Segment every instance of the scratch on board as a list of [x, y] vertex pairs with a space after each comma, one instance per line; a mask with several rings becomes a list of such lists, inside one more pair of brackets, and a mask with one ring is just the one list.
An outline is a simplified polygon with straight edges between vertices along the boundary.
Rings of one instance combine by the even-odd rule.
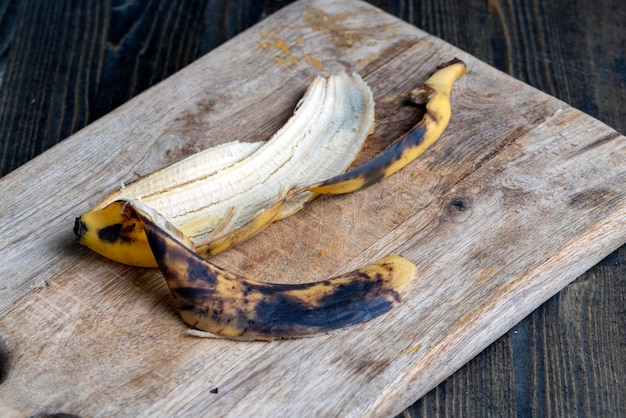
[[409, 354], [419, 350], [423, 347], [422, 346], [421, 344], [416, 344], [418, 345], [415, 345], [406, 349], [402, 350], [401, 354]]
[[375, 61], [380, 58], [379, 54], [377, 54], [373, 53], [375, 54], [370, 54], [369, 56], [362, 58], [357, 61], [357, 64], [361, 65], [364, 64], [374, 61]]

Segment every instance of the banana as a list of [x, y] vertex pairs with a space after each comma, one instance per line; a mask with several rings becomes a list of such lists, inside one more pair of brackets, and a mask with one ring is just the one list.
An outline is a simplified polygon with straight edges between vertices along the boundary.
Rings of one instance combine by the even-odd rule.
[[410, 100], [417, 104], [426, 103], [426, 112], [421, 121], [387, 149], [377, 156], [348, 172], [309, 186], [306, 190], [318, 194], [340, 194], [352, 192], [365, 188], [391, 175], [404, 167], [419, 156], [439, 138], [448, 124], [451, 114], [450, 94], [453, 85], [466, 71], [466, 65], [460, 60], [456, 58], [440, 66], [421, 86], [410, 92]]
[[[275, 202], [299, 184], [322, 180], [347, 171], [373, 127], [374, 115], [374, 103], [371, 91], [359, 75], [342, 73], [328, 77], [317, 76], [311, 83], [287, 123], [266, 142], [249, 144], [236, 142], [211, 148], [151, 174], [113, 192], [76, 220], [74, 231], [79, 242], [102, 255], [118, 262], [143, 267], [156, 267], [157, 263], [152, 255], [141, 224], [124, 203], [130, 200], [138, 200], [152, 207], [164, 216], [197, 247], [206, 246], [218, 236], [223, 238], [220, 242], [237, 242], [257, 233], [258, 229], [250, 229], [250, 221], [260, 217], [253, 226], [260, 228], [294, 213], [318, 194], [303, 189], [296, 195], [290, 195], [268, 221], [268, 208], [276, 209]], [[234, 240], [227, 238], [232, 233], [238, 238]], [[247, 227], [248, 233], [240, 233]]]
[[195, 329], [216, 337], [243, 340], [268, 340], [311, 336], [332, 331], [370, 320], [387, 312], [401, 301], [400, 292], [416, 274], [416, 266], [406, 259], [396, 255], [386, 257], [344, 275], [318, 282], [297, 284], [273, 284], [250, 279], [231, 273], [203, 258], [168, 232], [169, 228], [163, 226], [164, 218], [140, 202], [130, 201], [144, 226], [148, 241], [173, 297], [183, 321]]
[[[467, 71], [464, 62], [455, 59], [437, 68], [421, 87], [411, 91], [411, 101], [426, 104], [426, 114], [418, 124], [389, 148], [371, 160], [347, 172], [314, 180], [310, 172], [290, 182], [273, 182], [272, 177], [290, 176], [291, 172], [282, 170], [296, 152], [298, 140], [281, 138], [282, 148], [292, 142], [286, 158], [275, 169], [263, 172], [260, 181], [247, 183], [247, 193], [236, 190], [244, 184], [237, 175], [250, 177], [283, 153], [273, 142], [283, 130], [302, 135], [302, 130], [327, 132], [326, 128], [310, 124], [310, 94], [321, 92], [310, 86], [289, 122], [266, 144], [247, 152], [243, 151], [218, 172], [206, 175], [200, 170], [198, 175], [186, 172], [184, 159], [178, 168], [167, 167], [150, 178], [150, 187], [133, 184], [114, 193], [76, 221], [76, 235], [91, 241], [91, 249], [128, 264], [158, 266], [163, 274], [183, 321], [198, 331], [216, 337], [249, 340], [266, 340], [309, 336], [332, 331], [372, 319], [387, 312], [400, 302], [402, 290], [416, 274], [417, 268], [412, 262], [398, 255], [388, 256], [344, 275], [317, 282], [297, 284], [274, 284], [251, 279], [227, 271], [202, 257], [218, 253], [251, 237], [276, 220], [295, 212], [307, 201], [320, 194], [341, 194], [363, 189], [397, 172], [420, 155], [439, 138], [449, 121], [451, 112], [450, 97], [452, 86]], [[235, 183], [230, 195], [202, 201], [203, 193], [229, 189], [222, 181]], [[175, 171], [183, 167], [177, 181], [166, 187], [159, 175], [168, 170]], [[242, 195], [270, 187], [272, 191], [253, 201]], [[314, 117], [332, 125], [334, 111], [324, 110]], [[296, 157], [296, 165], [315, 167], [323, 162], [315, 158], [303, 164], [304, 157]], [[173, 200], [184, 198], [190, 199], [189, 205], [179, 208]], [[371, 122], [359, 134], [366, 137], [371, 128]], [[136, 241], [150, 248], [137, 250]], [[336, 105], [340, 109], [346, 109], [346, 103]], [[362, 140], [352, 155], [356, 155], [362, 144]], [[208, 186], [214, 181], [221, 186]], [[341, 94], [334, 100], [341, 103]], [[267, 150], [267, 155], [257, 157]], [[309, 116], [302, 121], [302, 114]]]

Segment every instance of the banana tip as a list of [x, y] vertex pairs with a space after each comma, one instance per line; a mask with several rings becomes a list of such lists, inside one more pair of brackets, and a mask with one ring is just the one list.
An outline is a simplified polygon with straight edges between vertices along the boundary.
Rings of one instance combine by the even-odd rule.
[[417, 266], [411, 261], [399, 255], [391, 255], [382, 260], [384, 260], [387, 262], [393, 264], [396, 273], [399, 278], [398, 287], [403, 287], [411, 281], [411, 280], [417, 276]]
[[79, 241], [83, 235], [87, 230], [88, 229], [86, 224], [82, 221], [82, 217], [77, 217], [76, 219], [75, 217], [75, 222], [73, 230], [76, 240]]

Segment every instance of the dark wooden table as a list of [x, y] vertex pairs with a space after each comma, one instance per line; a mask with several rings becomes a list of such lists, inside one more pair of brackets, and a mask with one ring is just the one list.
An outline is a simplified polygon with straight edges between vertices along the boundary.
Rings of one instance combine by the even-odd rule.
[[[235, 1], [133, 0], [108, 2], [7, 0], [0, 2], [0, 174], [5, 175], [42, 152], [290, 2], [241, 0]], [[626, 246], [621, 247], [530, 315], [447, 380], [404, 412], [403, 416], [500, 417], [551, 416], [626, 417]], [[488, 63], [588, 113], [622, 133], [626, 133], [626, 12], [620, 0], [578, 1], [418, 0], [369, 2], [461, 48]]]

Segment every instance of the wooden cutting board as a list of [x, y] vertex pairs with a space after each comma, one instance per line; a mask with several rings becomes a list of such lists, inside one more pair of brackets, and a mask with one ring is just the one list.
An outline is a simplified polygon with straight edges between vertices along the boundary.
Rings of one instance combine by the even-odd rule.
[[[287, 7], [0, 180], [0, 411], [17, 416], [63, 412], [86, 416], [381, 416], [396, 414], [431, 389], [571, 281], [626, 241], [626, 138], [591, 117], [500, 72], [439, 39], [359, 1], [302, 0]], [[468, 63], [468, 73], [453, 87], [453, 119], [441, 139], [419, 159], [395, 175], [366, 190], [349, 195], [317, 199], [298, 214], [275, 224], [252, 240], [213, 259], [218, 264], [245, 275], [269, 281], [292, 283], [321, 279], [344, 272], [390, 253], [398, 253], [418, 264], [419, 276], [407, 289], [401, 306], [384, 316], [339, 332], [314, 338], [269, 342], [236, 342], [188, 336], [159, 271], [126, 267], [105, 259], [76, 244], [72, 231], [74, 219], [112, 189], [206, 147], [236, 139], [252, 141], [267, 138], [283, 124], [314, 75], [346, 70], [358, 71], [373, 89], [377, 105], [377, 125], [358, 161], [373, 157], [421, 118], [421, 110], [405, 104], [406, 92], [420, 84], [438, 64], [457, 56]]]

